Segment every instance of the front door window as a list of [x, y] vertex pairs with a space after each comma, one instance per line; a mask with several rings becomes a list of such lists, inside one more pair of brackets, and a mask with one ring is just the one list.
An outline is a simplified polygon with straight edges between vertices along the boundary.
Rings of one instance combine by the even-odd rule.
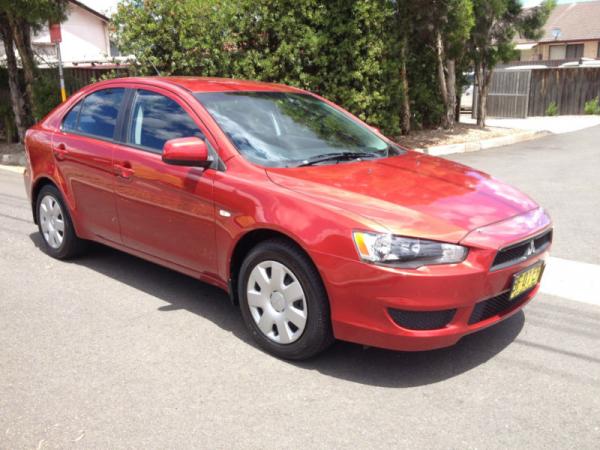
[[165, 142], [171, 139], [194, 136], [204, 139], [202, 132], [183, 108], [177, 103], [171, 99], [155, 92], [141, 90], [136, 93], [132, 110], [131, 125], [129, 130], [128, 143], [161, 154]]

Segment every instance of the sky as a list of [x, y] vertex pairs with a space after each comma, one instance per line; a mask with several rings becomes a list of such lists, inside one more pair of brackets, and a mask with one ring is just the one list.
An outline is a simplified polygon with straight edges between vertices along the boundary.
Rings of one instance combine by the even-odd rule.
[[[109, 16], [116, 10], [116, 6], [119, 0], [79, 0], [87, 6]], [[527, 7], [538, 5], [542, 0], [522, 0], [523, 5]], [[567, 3], [571, 3], [575, 1], [571, 0], [558, 0], [558, 4]], [[594, 0], [577, 0], [580, 1], [596, 1]]]
[[116, 6], [119, 0], [79, 0], [80, 2], [93, 9], [105, 15], [109, 16], [116, 11]]
[[[528, 7], [535, 6], [541, 3], [541, 0], [522, 0], [523, 6]], [[558, 4], [582, 2], [585, 1], [596, 1], [594, 0], [580, 0], [576, 1], [570, 0], [558, 0]]]
[[[79, 0], [87, 6], [97, 11], [110, 16], [116, 10], [116, 6], [119, 0]], [[523, 5], [527, 7], [538, 5], [542, 0], [522, 0]], [[558, 0], [558, 4], [567, 3], [571, 3], [575, 1], [571, 0]], [[593, 0], [577, 0], [580, 1], [595, 1]]]

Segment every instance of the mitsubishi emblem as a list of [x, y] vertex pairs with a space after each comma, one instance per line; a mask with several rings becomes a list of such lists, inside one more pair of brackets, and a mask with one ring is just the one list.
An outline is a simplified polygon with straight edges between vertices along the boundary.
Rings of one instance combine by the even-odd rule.
[[527, 248], [525, 256], [528, 257], [535, 253], [535, 245], [533, 240], [532, 240]]

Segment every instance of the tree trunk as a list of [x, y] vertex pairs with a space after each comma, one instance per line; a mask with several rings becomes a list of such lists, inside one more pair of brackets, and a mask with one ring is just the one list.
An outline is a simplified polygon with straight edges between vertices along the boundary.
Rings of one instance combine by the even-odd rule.
[[482, 122], [482, 104], [483, 94], [482, 96], [483, 81], [481, 65], [477, 60], [475, 63], [475, 79], [477, 94], [477, 103], [475, 106], [475, 115], [478, 126], [482, 128], [485, 126], [484, 119]]
[[7, 144], [11, 144], [13, 141], [13, 133], [14, 131], [13, 126], [13, 122], [11, 117], [6, 116], [5, 119], [5, 125], [4, 123], [5, 131], [5, 140]]
[[448, 102], [448, 95], [446, 81], [444, 62], [444, 52], [442, 39], [441, 34], [438, 30], [436, 38], [436, 47], [437, 67], [437, 71], [438, 81], [441, 97], [445, 106]]
[[493, 72], [487, 68], [485, 64], [476, 63], [476, 69], [475, 74], [476, 74], [478, 98], [477, 107], [477, 125], [481, 128], [485, 128], [487, 115], [487, 98], [490, 84]]
[[478, 124], [480, 128], [485, 128], [486, 126], [487, 110], [487, 90], [484, 85], [484, 87], [481, 94], [480, 101], [480, 117], [478, 121]]
[[455, 121], [456, 91], [456, 63], [454, 59], [446, 58], [441, 34], [438, 30], [436, 38], [437, 74], [440, 94], [444, 107], [444, 115], [442, 118], [442, 125], [444, 129], [452, 129], [454, 125]]
[[24, 141], [25, 132], [27, 127], [27, 120], [25, 113], [22, 93], [19, 86], [18, 69], [16, 58], [14, 51], [14, 43], [12, 33], [7, 20], [4, 16], [0, 16], [0, 35], [3, 41], [6, 57], [6, 61], [11, 104], [13, 112], [15, 125], [17, 129], [18, 138], [20, 142]]
[[23, 124], [28, 127], [34, 124], [34, 103], [35, 64], [31, 41], [31, 29], [28, 23], [24, 20], [12, 16], [8, 16], [9, 21], [15, 44], [19, 53], [23, 69], [25, 85], [25, 101], [26, 123]]
[[485, 65], [482, 68], [482, 75], [483, 85], [481, 91], [480, 114], [481, 112], [481, 128], [485, 128], [486, 124], [487, 114], [487, 98], [492, 75], [492, 71], [488, 70]]
[[406, 63], [407, 54], [406, 49], [408, 43], [406, 38], [404, 38], [402, 43], [400, 59], [401, 57], [401, 68], [400, 72], [402, 91], [401, 123], [402, 134], [406, 135], [410, 134], [411, 128], [411, 117], [410, 106], [409, 87]]
[[448, 73], [447, 78], [447, 95], [446, 116], [446, 120], [449, 128], [453, 128], [455, 123], [456, 95], [456, 63], [454, 59], [447, 59], [446, 64], [447, 69]]
[[438, 84], [441, 98], [444, 106], [445, 112], [442, 118], [442, 127], [447, 130], [451, 126], [448, 120], [447, 109], [448, 111], [448, 97], [447, 82], [445, 73], [444, 58], [444, 51], [441, 33], [438, 31], [436, 34], [436, 60]]
[[455, 99], [455, 123], [460, 123], [461, 107], [462, 93], [459, 89], [456, 94]]
[[487, 88], [484, 82], [484, 85], [478, 86], [478, 90], [477, 119], [477, 125], [481, 128], [485, 128], [486, 124], [487, 108]]

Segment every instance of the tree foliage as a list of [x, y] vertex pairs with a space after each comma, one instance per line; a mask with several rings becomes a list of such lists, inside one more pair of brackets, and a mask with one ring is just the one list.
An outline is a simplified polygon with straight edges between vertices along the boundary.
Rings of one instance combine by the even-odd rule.
[[[36, 63], [31, 41], [32, 33], [38, 30], [49, 22], [60, 22], [64, 17], [67, 1], [63, 0], [0, 0], [0, 36], [3, 42], [6, 55], [9, 86], [11, 94], [11, 101], [15, 122], [18, 130], [19, 140], [23, 140], [25, 129], [41, 117], [36, 114], [39, 110], [36, 106]], [[17, 50], [23, 73], [22, 82], [19, 76], [15, 47]]]
[[490, 82], [493, 68], [500, 62], [506, 62], [516, 57], [513, 40], [518, 35], [530, 39], [535, 39], [539, 37], [542, 29], [556, 3], [556, 0], [544, 0], [540, 6], [524, 11], [520, 0], [472, 0], [475, 20], [475, 25], [470, 35], [469, 44], [469, 52], [475, 69], [478, 91], [477, 118], [479, 126], [485, 126], [487, 90]]
[[[524, 12], [519, 0], [159, 0], [121, 0], [113, 19], [114, 35], [123, 54], [136, 56], [136, 73], [147, 74], [216, 76], [245, 78], [284, 83], [308, 89], [338, 103], [387, 134], [408, 133], [411, 127], [452, 126], [464, 68], [475, 67], [483, 100], [480, 109], [483, 124], [485, 117], [485, 91], [493, 66], [513, 55], [513, 39], [517, 33], [533, 38], [540, 31], [555, 1], [547, 0], [539, 7]], [[24, 78], [25, 117], [33, 116], [32, 100], [44, 90], [34, 88], [34, 67], [30, 32], [49, 20], [63, 17], [65, 0], [0, 0], [0, 24], [8, 24], [1, 29], [6, 48], [17, 47], [22, 62]]]
[[441, 118], [443, 128], [452, 128], [455, 120], [455, 112], [457, 100], [457, 67], [465, 53], [465, 47], [474, 23], [472, 0], [431, 0], [417, 2], [420, 12], [417, 16], [420, 20], [419, 28], [425, 42], [431, 42], [435, 48], [437, 81], [439, 95], [444, 107], [444, 113]]
[[207, 0], [126, 0], [119, 4], [113, 20], [118, 44], [123, 54], [133, 54], [138, 60], [142, 74], [155, 74], [156, 69], [163, 75], [177, 74], [182, 75], [201, 74], [205, 76], [222, 76], [230, 73], [231, 51], [233, 47], [231, 37], [231, 14], [232, 2]]
[[399, 16], [400, 3], [389, 0], [228, 0], [124, 0], [119, 6], [114, 21], [119, 44], [124, 54], [135, 54], [145, 73], [153, 73], [155, 67], [163, 74], [187, 74], [235, 77], [285, 83], [314, 91], [344, 106], [371, 124], [391, 134], [399, 133], [401, 126], [401, 104], [406, 97], [401, 84], [401, 65], [408, 62], [408, 74], [416, 96], [410, 101], [416, 110], [412, 119], [417, 125], [430, 124], [430, 118], [438, 115], [439, 97], [426, 94], [427, 84], [436, 82], [427, 71], [433, 54], [431, 48], [421, 48], [418, 41], [411, 43], [410, 58], [401, 59], [401, 54], [404, 16]]

